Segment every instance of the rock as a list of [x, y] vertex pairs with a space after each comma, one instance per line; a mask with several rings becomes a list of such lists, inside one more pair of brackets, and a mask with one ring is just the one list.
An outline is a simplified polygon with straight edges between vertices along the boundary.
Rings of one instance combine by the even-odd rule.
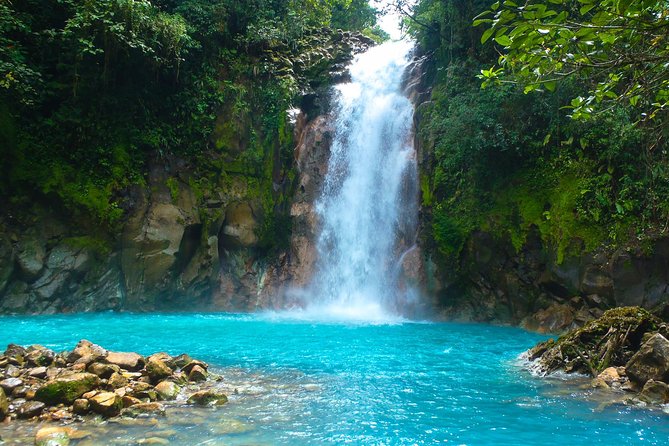
[[0, 382], [0, 388], [2, 388], [6, 393], [11, 395], [14, 389], [22, 385], [23, 385], [23, 380], [22, 380], [18, 378], [8, 378], [1, 381]]
[[639, 399], [649, 404], [663, 404], [669, 402], [669, 385], [663, 382], [650, 379], [645, 384], [639, 396]]
[[665, 381], [669, 381], [669, 340], [660, 334], [654, 334], [648, 341], [643, 344], [638, 352], [634, 354], [625, 367], [627, 374], [631, 380], [640, 385], [644, 385], [648, 380]]
[[17, 414], [19, 418], [27, 419], [35, 417], [40, 415], [46, 406], [43, 402], [37, 401], [27, 401], [18, 408]]
[[115, 393], [109, 392], [101, 392], [89, 399], [91, 410], [97, 413], [107, 416], [114, 416], [119, 414], [123, 406], [122, 398]]
[[108, 385], [113, 388], [116, 389], [124, 387], [128, 384], [129, 380], [126, 377], [119, 373], [114, 373], [109, 377], [108, 381]]
[[52, 364], [56, 355], [52, 350], [45, 348], [41, 346], [33, 346], [25, 353], [25, 358], [28, 364], [29, 365], [35, 367], [44, 366], [48, 366]]
[[0, 389], [0, 423], [9, 413], [9, 402], [3, 389], [1, 387]]
[[139, 399], [128, 395], [124, 395], [122, 398], [123, 406], [125, 408], [138, 404], [143, 404], [142, 400]]
[[616, 367], [609, 367], [601, 372], [597, 377], [597, 378], [601, 379], [610, 386], [614, 382], [619, 382], [621, 379]]
[[152, 382], [158, 382], [168, 377], [172, 374], [172, 369], [165, 364], [161, 359], [152, 356], [148, 360], [146, 364], [146, 370], [148, 375]]
[[194, 360], [188, 355], [186, 354], [181, 354], [181, 355], [174, 357], [173, 360], [174, 365], [178, 368], [182, 368], [186, 366], [188, 364]]
[[33, 378], [37, 378], [41, 379], [46, 378], [47, 374], [47, 368], [45, 367], [35, 367], [28, 372], [28, 375]]
[[207, 372], [203, 368], [198, 365], [193, 366], [188, 374], [188, 380], [192, 382], [201, 382], [206, 380], [207, 378]]
[[82, 398], [78, 399], [76, 399], [73, 404], [73, 411], [75, 414], [82, 415], [88, 414], [90, 410], [90, 404], [89, 400]]
[[108, 363], [116, 365], [123, 369], [130, 371], [139, 371], [144, 367], [145, 363], [145, 359], [140, 355], [136, 353], [124, 352], [109, 352], [105, 359]]
[[162, 381], [155, 386], [155, 390], [158, 394], [162, 400], [166, 400], [168, 401], [176, 399], [180, 391], [180, 387], [176, 383], [169, 381]]
[[153, 416], [157, 415], [161, 416], [165, 416], [165, 408], [162, 404], [155, 402], [150, 402], [148, 403], [141, 403], [132, 405], [122, 410], [121, 415], [133, 418]]
[[189, 363], [182, 367], [182, 371], [187, 374], [189, 374], [193, 367], [198, 366], [200, 367], [206, 371], [208, 369], [208, 365], [205, 363], [201, 361], [197, 360], [191, 360]]
[[168, 445], [170, 444], [169, 440], [159, 437], [149, 437], [141, 439], [136, 442], [141, 445]]
[[39, 275], [43, 268], [46, 253], [44, 245], [40, 239], [31, 237], [21, 241], [18, 245], [18, 251], [16, 257], [17, 263], [21, 271], [27, 280], [31, 281], [36, 279]]
[[97, 388], [100, 384], [100, 380], [96, 375], [88, 373], [74, 373], [74, 374], [56, 379], [47, 383], [38, 389], [35, 395], [36, 399], [51, 405], [62, 403], [67, 404], [71, 404], [77, 399], [85, 393]]
[[222, 435], [239, 434], [251, 431], [253, 427], [238, 420], [232, 419], [221, 419], [210, 431], [216, 435]]
[[191, 395], [188, 399], [188, 403], [202, 406], [213, 405], [219, 406], [227, 403], [228, 399], [226, 395], [219, 391], [213, 390], [202, 390], [204, 391], [199, 391]]
[[156, 359], [161, 361], [166, 365], [172, 370], [175, 370], [177, 366], [176, 365], [174, 358], [173, 358], [168, 354], [164, 352], [159, 352], [148, 357], [147, 359], [147, 363], [153, 359]]
[[46, 427], [41, 429], [36, 433], [35, 440], [35, 446], [68, 446], [70, 443], [70, 437], [67, 428], [59, 427]]
[[80, 340], [74, 350], [68, 355], [67, 360], [68, 363], [73, 363], [79, 360], [84, 357], [88, 357], [92, 358], [86, 363], [89, 363], [105, 357], [106, 357], [108, 353], [107, 350], [96, 344], [94, 344], [87, 340]]
[[220, 234], [220, 241], [223, 246], [228, 249], [251, 247], [255, 246], [258, 242], [257, 229], [260, 226], [258, 214], [250, 203], [243, 202], [241, 203], [234, 203], [228, 206], [225, 216], [225, 221]]
[[113, 374], [120, 371], [120, 367], [116, 365], [112, 364], [108, 364], [96, 362], [94, 362], [87, 367], [87, 371], [96, 375], [101, 378], [105, 379], [109, 379]]

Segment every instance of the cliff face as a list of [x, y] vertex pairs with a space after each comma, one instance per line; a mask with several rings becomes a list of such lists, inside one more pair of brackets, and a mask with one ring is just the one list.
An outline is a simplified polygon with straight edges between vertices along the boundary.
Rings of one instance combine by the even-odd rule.
[[[144, 181], [120, 191], [117, 200], [125, 215], [113, 229], [63, 209], [56, 200], [41, 196], [27, 207], [13, 207], [0, 221], [0, 313], [44, 313], [119, 310], [147, 311], [156, 310], [214, 310], [249, 311], [261, 308], [282, 308], [292, 303], [285, 284], [305, 285], [314, 262], [313, 243], [317, 223], [312, 208], [327, 166], [331, 133], [328, 111], [329, 86], [346, 76], [346, 62], [373, 42], [356, 33], [326, 31], [313, 39], [315, 45], [294, 62], [305, 66], [302, 71], [310, 76], [302, 87], [302, 112], [282, 124], [278, 138], [268, 138], [254, 129], [250, 111], [240, 114], [224, 106], [209, 144], [211, 151], [191, 159], [155, 153], [146, 163]], [[267, 59], [280, 57], [268, 50]]]

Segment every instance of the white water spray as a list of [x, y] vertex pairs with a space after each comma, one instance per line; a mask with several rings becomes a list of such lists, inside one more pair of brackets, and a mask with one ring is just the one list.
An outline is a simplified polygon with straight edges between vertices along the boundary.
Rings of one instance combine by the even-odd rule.
[[336, 318], [374, 320], [399, 316], [412, 291], [400, 289], [398, 263], [403, 253], [415, 243], [417, 213], [417, 170], [412, 138], [413, 105], [402, 93], [402, 79], [413, 43], [405, 41], [396, 41], [380, 45], [357, 57], [351, 67], [351, 82], [336, 86], [334, 100], [335, 132], [324, 189], [315, 207], [322, 226], [317, 248], [319, 258], [307, 308], [308, 312]]

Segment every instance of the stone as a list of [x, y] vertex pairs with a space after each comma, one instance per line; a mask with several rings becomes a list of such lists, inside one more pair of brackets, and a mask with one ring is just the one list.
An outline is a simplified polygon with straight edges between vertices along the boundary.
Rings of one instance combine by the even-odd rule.
[[645, 384], [648, 380], [665, 381], [669, 381], [669, 340], [660, 334], [655, 334], [643, 344], [638, 352], [634, 354], [625, 367], [628, 378], [641, 386]]
[[161, 361], [166, 365], [172, 370], [175, 370], [177, 366], [176, 365], [174, 358], [168, 354], [164, 352], [160, 352], [152, 355], [147, 358], [147, 363], [153, 359], [156, 359]]
[[47, 427], [39, 429], [35, 436], [35, 446], [68, 446], [70, 443], [70, 437], [67, 428], [59, 427]]
[[145, 417], [158, 415], [163, 417], [165, 414], [165, 408], [162, 404], [155, 402], [150, 402], [146, 403], [141, 403], [132, 405], [122, 410], [121, 416], [125, 416], [133, 418]]
[[149, 437], [141, 439], [136, 442], [141, 445], [166, 445], [170, 444], [169, 440], [159, 437]]
[[180, 387], [176, 383], [169, 381], [162, 381], [155, 386], [155, 390], [158, 394], [162, 400], [166, 400], [168, 401], [176, 399], [180, 391]]
[[105, 359], [109, 364], [113, 364], [118, 366], [123, 369], [133, 372], [139, 371], [144, 367], [145, 363], [145, 359], [140, 355], [136, 353], [126, 352], [109, 352]]
[[95, 362], [87, 366], [87, 371], [96, 375], [101, 378], [105, 379], [109, 379], [113, 374], [120, 371], [120, 367], [118, 365]]
[[189, 374], [193, 367], [198, 366], [200, 367], [206, 371], [208, 369], [208, 365], [205, 363], [201, 361], [197, 360], [191, 360], [189, 363], [182, 367], [182, 371], [187, 374]]
[[25, 353], [25, 358], [28, 364], [29, 365], [35, 367], [44, 366], [48, 366], [52, 364], [56, 355], [52, 350], [45, 348], [41, 346], [33, 346]]
[[203, 406], [214, 405], [218, 406], [227, 403], [228, 399], [226, 395], [219, 391], [213, 390], [202, 390], [204, 391], [199, 391], [191, 395], [188, 399], [188, 403]]
[[188, 364], [194, 360], [188, 355], [186, 354], [182, 354], [173, 358], [174, 365], [178, 368], [182, 369], [184, 367]]
[[71, 404], [85, 393], [97, 388], [100, 384], [100, 380], [96, 375], [88, 373], [75, 373], [68, 376], [57, 378], [48, 382], [38, 389], [35, 396], [36, 399], [51, 405], [62, 403], [67, 404]]
[[84, 339], [79, 341], [75, 348], [67, 357], [67, 363], [73, 363], [79, 360], [84, 357], [90, 357], [87, 363], [89, 363], [98, 360], [98, 359], [106, 357], [108, 353], [107, 350], [96, 344]]
[[88, 414], [90, 411], [90, 403], [88, 399], [80, 398], [74, 401], [73, 405], [73, 409], [72, 409], [75, 414], [82, 415]]
[[260, 224], [259, 214], [250, 203], [244, 202], [230, 204], [226, 210], [225, 219], [220, 235], [221, 245], [228, 249], [243, 248], [254, 247], [258, 242], [257, 229]]
[[22, 385], [23, 385], [23, 380], [22, 380], [18, 378], [8, 378], [1, 381], [0, 382], [0, 388], [2, 388], [6, 393], [7, 394], [12, 394], [13, 390], [18, 387]]
[[610, 385], [614, 382], [617, 382], [621, 380], [621, 378], [618, 372], [616, 367], [608, 367], [599, 374], [596, 378], [602, 379], [606, 384]]
[[603, 389], [606, 390], [610, 388], [609, 384], [603, 379], [598, 377], [595, 377], [591, 382], [590, 386], [593, 388]]
[[663, 382], [650, 379], [645, 384], [639, 396], [639, 399], [649, 404], [663, 404], [669, 402], [669, 385]]
[[207, 378], [207, 372], [203, 368], [198, 365], [197, 365], [192, 368], [188, 374], [188, 380], [192, 382], [201, 382], [206, 380]]
[[128, 395], [124, 395], [122, 398], [123, 407], [126, 408], [132, 406], [136, 404], [141, 404], [144, 402], [143, 401], [137, 398]]
[[31, 369], [28, 373], [29, 376], [33, 378], [37, 378], [41, 379], [46, 378], [47, 374], [47, 368], [42, 366], [43, 367], [36, 367]]
[[9, 413], [9, 402], [3, 389], [1, 387], [0, 389], [0, 423]]
[[27, 401], [18, 408], [17, 414], [19, 418], [27, 419], [35, 417], [40, 415], [46, 406], [43, 402], [37, 401]]
[[18, 250], [16, 257], [17, 263], [21, 271], [27, 280], [31, 281], [36, 279], [40, 274], [44, 266], [44, 262], [46, 253], [44, 245], [41, 240], [35, 237], [31, 237], [22, 240], [17, 246]]
[[116, 394], [111, 392], [101, 392], [89, 399], [91, 410], [97, 413], [107, 416], [114, 416], [119, 414], [123, 406], [122, 398]]
[[114, 373], [109, 377], [108, 381], [108, 385], [113, 388], [116, 389], [124, 387], [129, 384], [128, 383], [129, 381], [126, 377], [119, 373]]
[[161, 359], [154, 357], [150, 357], [146, 364], [146, 370], [148, 375], [152, 382], [158, 382], [168, 377], [172, 374], [172, 369], [165, 364]]

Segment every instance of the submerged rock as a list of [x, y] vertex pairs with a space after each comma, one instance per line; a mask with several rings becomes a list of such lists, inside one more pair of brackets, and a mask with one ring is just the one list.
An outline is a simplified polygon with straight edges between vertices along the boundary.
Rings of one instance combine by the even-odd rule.
[[68, 428], [58, 427], [46, 427], [41, 429], [36, 433], [35, 440], [35, 446], [68, 446], [70, 443], [70, 437]]
[[195, 393], [188, 398], [188, 403], [198, 405], [204, 406], [211, 405], [222, 405], [228, 402], [228, 399], [226, 395], [219, 391], [213, 390], [207, 390], [201, 391]]

